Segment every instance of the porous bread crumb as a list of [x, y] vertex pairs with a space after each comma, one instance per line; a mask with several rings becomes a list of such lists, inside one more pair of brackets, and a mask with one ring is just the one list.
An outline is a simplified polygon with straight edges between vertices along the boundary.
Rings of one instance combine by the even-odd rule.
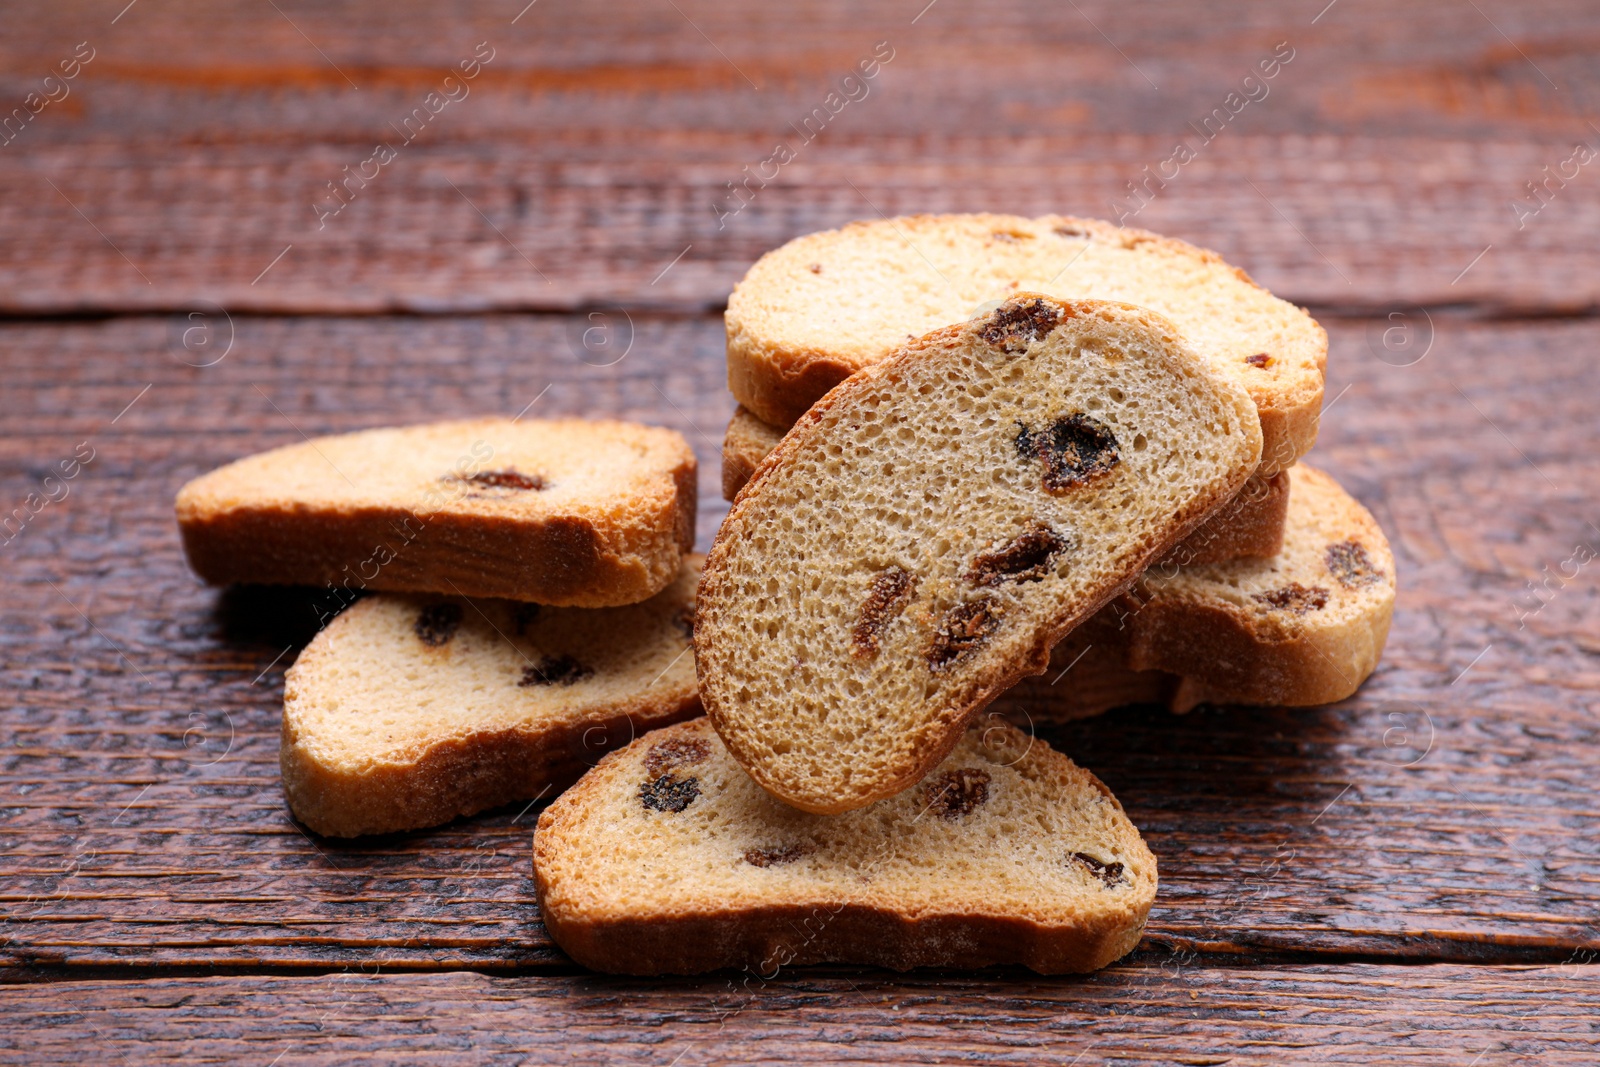
[[[1283, 470], [1267, 476], [1258, 470], [1235, 496], [1167, 554], [1164, 562], [1183, 565], [1224, 561], [1239, 558], [1265, 558], [1276, 554], [1281, 547], [1288, 502], [1288, 475]], [[776, 448], [786, 430], [765, 423], [740, 405], [728, 424], [722, 449], [721, 477], [724, 497], [731, 503], [765, 458]]]

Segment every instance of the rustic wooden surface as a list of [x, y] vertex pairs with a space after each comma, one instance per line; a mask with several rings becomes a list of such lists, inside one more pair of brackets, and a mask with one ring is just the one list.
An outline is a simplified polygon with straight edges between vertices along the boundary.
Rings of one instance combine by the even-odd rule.
[[[0, 513], [8, 513], [85, 442], [95, 458], [0, 551], [0, 1058], [38, 1062], [93, 1047], [105, 1059], [441, 1058], [688, 1063], [788, 1058], [900, 1061], [1592, 1061], [1600, 922], [1600, 821], [1591, 784], [1600, 759], [1600, 600], [1588, 554], [1600, 552], [1594, 420], [1600, 171], [1587, 166], [1520, 229], [1511, 203], [1582, 140], [1598, 147], [1600, 10], [1575, 0], [1521, 5], [1359, 0], [1307, 4], [991, 5], [819, 5], [643, 4], [605, 10], [546, 0], [530, 7], [70, 4], [2, 16], [0, 102], [18, 101], [85, 39], [96, 58], [0, 155]], [[1297, 55], [1233, 124], [1131, 221], [1218, 248], [1287, 297], [1314, 306], [1333, 340], [1318, 463], [1373, 509], [1395, 546], [1401, 593], [1384, 665], [1357, 697], [1329, 709], [1122, 713], [1043, 732], [1115, 789], [1161, 861], [1162, 889], [1140, 952], [1089, 980], [815, 970], [742, 995], [728, 980], [625, 982], [580, 974], [546, 938], [532, 898], [528, 834], [537, 806], [352, 845], [310, 838], [287, 818], [276, 769], [282, 673], [315, 629], [311, 591], [204, 589], [184, 569], [169, 509], [182, 481], [239, 455], [321, 433], [471, 413], [608, 414], [678, 427], [701, 455], [701, 547], [722, 515], [716, 456], [732, 403], [723, 386], [719, 308], [729, 286], [759, 253], [796, 233], [882, 212], [962, 208], [1111, 214], [1119, 192], [1284, 39]], [[497, 50], [473, 87], [320, 232], [310, 204], [482, 40]], [[721, 229], [710, 206], [881, 39], [896, 53], [861, 99]]]
[[43, 1062], [65, 1062], [90, 1046], [114, 1062], [337, 1063], [368, 1053], [387, 1062], [526, 1064], [831, 1063], [1280, 1064], [1284, 1062], [1424, 1064], [1592, 1064], [1600, 993], [1600, 967], [1575, 961], [1552, 967], [1320, 965], [1234, 969], [1178, 955], [1143, 955], [1087, 978], [1045, 980], [1025, 972], [993, 971], [974, 976], [925, 972], [905, 977], [816, 969], [746, 986], [722, 976], [671, 983], [584, 975], [504, 979], [472, 974], [380, 976], [352, 969], [314, 978], [256, 977], [79, 983], [18, 988], [7, 1007], [39, 1021], [27, 1030], [0, 1032], [0, 1049]]
[[[206, 300], [266, 311], [566, 309], [597, 303], [712, 310], [755, 257], [792, 236], [862, 217], [925, 210], [1077, 211], [1102, 217], [1210, 111], [1281, 41], [1295, 56], [1133, 222], [1217, 248], [1291, 300], [1335, 306], [1473, 302], [1522, 310], [1591, 308], [1600, 297], [1600, 182], [1583, 172], [1521, 230], [1510, 202], [1594, 130], [1600, 10], [1583, 0], [1544, 0], [1480, 14], [1462, 0], [1341, 0], [1312, 24], [1324, 4], [1259, 0], [1202, 7], [1174, 0], [1136, 6], [1023, 0], [998, 6], [940, 0], [912, 24], [923, 3], [746, 5], [644, 1], [620, 5], [598, 28], [588, 5], [542, 0], [511, 24], [521, 4], [281, 5], [140, 4], [111, 26], [99, 0], [9, 19], [0, 47], [8, 96], [18, 100], [81, 40], [97, 51], [66, 100], [46, 108], [0, 156], [1, 311], [185, 310]], [[496, 52], [460, 102], [447, 105], [344, 210], [320, 227], [313, 204], [372, 151], [481, 40]], [[895, 57], [811, 144], [790, 130], [883, 40]], [[798, 156], [739, 213], [720, 222], [713, 209], [783, 139]]]

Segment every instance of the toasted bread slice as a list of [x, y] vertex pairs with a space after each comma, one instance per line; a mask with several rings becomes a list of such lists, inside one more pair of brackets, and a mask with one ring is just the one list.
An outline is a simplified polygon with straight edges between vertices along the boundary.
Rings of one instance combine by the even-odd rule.
[[832, 817], [804, 814], [770, 797], [741, 770], [704, 718], [653, 732], [605, 759], [541, 815], [533, 842], [536, 889], [546, 929], [579, 964], [601, 971], [641, 974], [690, 973], [741, 966], [769, 978], [788, 963], [845, 962], [903, 969], [1018, 963], [1042, 973], [1086, 972], [1106, 965], [1135, 948], [1157, 889], [1157, 862], [1113, 795], [1096, 778], [1041, 742], [997, 720], [971, 729], [921, 787], [851, 815]]
[[1054, 643], [1126, 586], [1240, 490], [1259, 460], [1260, 432], [1249, 398], [1185, 347], [1172, 325], [1143, 309], [1094, 301], [1064, 302], [1025, 293], [980, 319], [934, 332], [842, 384], [790, 431], [735, 502], [710, 552], [698, 602], [696, 653], [703, 703], [731, 753], [764, 788], [805, 811], [849, 811], [909, 788], [947, 755], [974, 714], [1022, 675], [1043, 671]]
[[731, 418], [725, 433], [721, 456], [721, 483], [724, 500], [733, 502], [761, 464], [776, 448], [790, 424], [780, 427], [763, 421], [740, 404]]
[[576, 779], [607, 750], [617, 748], [648, 730], [700, 713], [690, 646], [694, 593], [703, 557], [684, 558], [676, 582], [638, 605], [601, 609], [552, 608], [497, 600], [386, 594], [367, 596], [341, 614], [308, 645], [286, 676], [281, 762], [285, 792], [294, 815], [319, 834], [346, 837], [428, 827], [496, 806], [549, 794]]
[[1167, 318], [1218, 373], [1246, 389], [1258, 408], [1264, 441], [1261, 470], [1268, 475], [1289, 466], [1315, 443], [1327, 347], [1326, 332], [1303, 311], [1273, 296], [1215, 254], [1169, 238], [1088, 219], [975, 214], [914, 216], [857, 223], [795, 239], [761, 257], [732, 292], [725, 315], [729, 385], [735, 397], [762, 420], [777, 426], [789, 425], [838, 382], [933, 329], [961, 321], [1019, 291], [1035, 291], [1066, 299], [1101, 299], [1143, 306]]
[[1181, 713], [1201, 703], [1305, 707], [1339, 701], [1353, 694], [1377, 666], [1388, 633], [1396, 591], [1395, 564], [1387, 541], [1372, 515], [1327, 475], [1302, 463], [1288, 472], [1293, 486], [1283, 549], [1275, 558], [1149, 571], [1140, 582], [1056, 647], [1046, 676], [1026, 681], [1006, 696], [1006, 708], [1043, 721], [1084, 717], [1127, 703], [1162, 703]]
[[696, 500], [696, 460], [686, 441], [674, 431], [615, 421], [481, 419], [360, 432], [311, 440], [242, 459], [188, 482], [177, 495], [177, 516], [190, 566], [207, 582], [311, 585], [499, 597], [564, 606], [605, 607], [647, 600], [677, 578], [682, 553], [692, 547]]
[[[1163, 563], [1182, 565], [1223, 561], [1239, 558], [1262, 558], [1274, 556], [1281, 547], [1288, 505], [1289, 477], [1285, 472], [1265, 476], [1258, 471], [1232, 500], [1169, 552]], [[731, 503], [764, 459], [775, 449], [785, 431], [761, 421], [740, 405], [730, 421], [722, 448], [722, 484], [724, 497]]]

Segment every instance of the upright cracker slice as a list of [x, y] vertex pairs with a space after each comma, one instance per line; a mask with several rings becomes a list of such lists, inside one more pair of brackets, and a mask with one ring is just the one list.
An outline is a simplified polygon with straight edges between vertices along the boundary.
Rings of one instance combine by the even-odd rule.
[[741, 770], [707, 722], [701, 719], [653, 732], [605, 759], [542, 814], [534, 839], [534, 868], [541, 913], [552, 938], [576, 961], [595, 970], [639, 974], [692, 973], [740, 965], [767, 977], [789, 964], [848, 962], [904, 969], [921, 966], [966, 967], [1015, 962], [1042, 973], [1085, 972], [1107, 965], [1136, 946], [1157, 888], [1157, 862], [1113, 795], [1096, 778], [1041, 742], [997, 720], [972, 728], [920, 787], [861, 811], [835, 817], [804, 814], [770, 797]]
[[281, 762], [285, 792], [295, 816], [320, 834], [346, 837], [428, 827], [506, 803], [548, 796], [577, 778], [606, 751], [624, 745], [643, 732], [700, 713], [690, 646], [694, 592], [703, 558], [685, 557], [674, 584], [644, 603], [605, 609], [550, 608], [498, 600], [392, 594], [367, 596], [340, 615], [307, 646], [286, 676]]
[[764, 788], [805, 811], [832, 813], [856, 809], [910, 787], [947, 754], [977, 711], [1021, 676], [1043, 670], [1054, 642], [1132, 581], [1239, 490], [1260, 458], [1259, 428], [1249, 398], [1186, 348], [1170, 324], [1143, 309], [1091, 301], [1071, 303], [1024, 293], [983, 318], [934, 332], [836, 388], [789, 433], [736, 501], [710, 553], [699, 599], [696, 650], [703, 703], [731, 753]]
[[1275, 297], [1213, 252], [1147, 232], [1069, 216], [1024, 217], [986, 214], [918, 215], [869, 221], [797, 238], [761, 257], [732, 292], [725, 315], [729, 388], [742, 404], [770, 425], [789, 425], [840, 380], [888, 356], [910, 339], [959, 321], [1019, 291], [1036, 291], [1063, 299], [1098, 299], [1144, 306], [1169, 320], [1216, 372], [1248, 391], [1258, 410], [1264, 440], [1261, 469], [1267, 475], [1292, 465], [1315, 442], [1327, 349], [1326, 333], [1304, 311]]
[[176, 511], [186, 553], [194, 571], [209, 583], [295, 584], [497, 597], [567, 606], [604, 607], [643, 601], [676, 579], [681, 555], [692, 546], [696, 503], [696, 460], [685, 440], [675, 431], [616, 421], [480, 419], [372, 430], [310, 440], [239, 460], [188, 482], [177, 496]]

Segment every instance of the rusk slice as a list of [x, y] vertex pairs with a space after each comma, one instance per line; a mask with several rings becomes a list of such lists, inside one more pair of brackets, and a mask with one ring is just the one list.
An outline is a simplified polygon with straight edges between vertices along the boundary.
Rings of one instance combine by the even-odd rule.
[[702, 557], [686, 557], [672, 586], [641, 604], [605, 609], [552, 608], [497, 600], [378, 594], [364, 598], [341, 614], [308, 645], [286, 676], [281, 762], [285, 791], [295, 816], [320, 834], [345, 837], [427, 827], [496, 806], [548, 794], [572, 782], [607, 749], [619, 747], [645, 731], [700, 713], [690, 646], [694, 595]]
[[786, 432], [786, 427], [775, 426], [760, 419], [741, 404], [736, 409], [726, 429], [721, 456], [721, 485], [724, 499], [732, 503], [759, 466], [776, 447]]
[[[1254, 474], [1238, 494], [1171, 551], [1162, 562], [1182, 565], [1274, 556], [1281, 548], [1288, 503], [1289, 479], [1286, 471], [1270, 475]], [[724, 497], [731, 503], [764, 459], [775, 449], [785, 431], [761, 421], [740, 405], [730, 421], [722, 448], [722, 485]]]
[[763, 787], [803, 810], [830, 814], [858, 808], [909, 787], [948, 754], [977, 710], [1020, 677], [1043, 670], [1054, 642], [1119, 592], [1240, 489], [1259, 458], [1259, 427], [1248, 397], [1185, 347], [1170, 324], [1144, 309], [1093, 301], [1063, 302], [1024, 293], [984, 317], [934, 332], [842, 384], [791, 430], [735, 502], [709, 555], [698, 603], [696, 650], [702, 700], [730, 752]]
[[901, 969], [1019, 963], [1042, 973], [1085, 972], [1104, 966], [1135, 948], [1157, 888], [1156, 861], [1109, 789], [1070, 760], [998, 719], [970, 731], [920, 788], [839, 818], [802, 813], [770, 797], [741, 770], [704, 718], [657, 731], [608, 756], [542, 814], [533, 840], [536, 889], [546, 929], [571, 957], [594, 970], [639, 974], [690, 973], [740, 966], [769, 978], [789, 963], [844, 962]]
[[1292, 489], [1283, 549], [1275, 558], [1150, 571], [1137, 584], [1055, 648], [1047, 675], [1025, 681], [1005, 697], [1005, 708], [1044, 721], [1084, 717], [1127, 703], [1162, 703], [1181, 713], [1201, 703], [1278, 706], [1308, 706], [1335, 702], [1352, 695], [1377, 666], [1388, 633], [1395, 596], [1395, 566], [1388, 542], [1370, 513], [1325, 474], [1302, 464], [1290, 470]]
[[497, 597], [567, 606], [604, 607], [645, 601], [676, 578], [682, 553], [692, 547], [696, 497], [696, 459], [683, 437], [669, 430], [616, 421], [483, 419], [367, 431], [317, 439], [241, 459], [187, 483], [177, 496], [177, 516], [189, 564], [206, 582], [315, 585]]
[[1165, 316], [1218, 373], [1246, 389], [1258, 408], [1264, 441], [1261, 468], [1267, 475], [1287, 467], [1311, 448], [1316, 436], [1327, 347], [1326, 333], [1305, 312], [1269, 294], [1215, 254], [1178, 241], [1093, 220], [1061, 216], [1034, 218], [981, 214], [918, 216], [863, 222], [798, 238], [760, 258], [732, 293], [725, 316], [730, 390], [742, 404], [768, 423], [787, 426], [839, 381], [888, 355], [909, 339], [966, 318], [1019, 291], [1037, 291], [1065, 299], [1098, 299], [1135, 304]]

